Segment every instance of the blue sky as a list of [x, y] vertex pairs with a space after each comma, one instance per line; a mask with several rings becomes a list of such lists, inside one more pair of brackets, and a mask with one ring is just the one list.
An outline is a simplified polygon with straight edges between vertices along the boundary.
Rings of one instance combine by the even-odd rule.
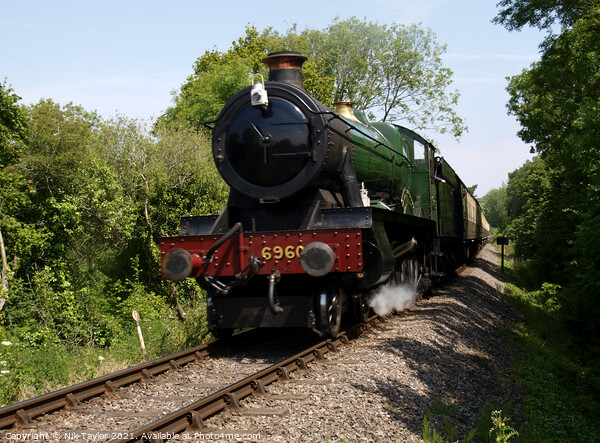
[[462, 94], [457, 110], [470, 129], [459, 141], [447, 136], [431, 134], [442, 154], [468, 185], [479, 184], [477, 195], [481, 196], [505, 182], [508, 174], [530, 158], [529, 149], [516, 135], [520, 125], [506, 111], [507, 94], [505, 77], [517, 74], [539, 58], [538, 46], [544, 35], [535, 29], [512, 33], [490, 22], [497, 12], [496, 0], [360, 0], [281, 1], [275, 2], [176, 0], [169, 1], [105, 0], [101, 2], [81, 0], [0, 0], [0, 81], [5, 78], [25, 104], [35, 103], [41, 98], [50, 98], [61, 104], [72, 102], [109, 118], [119, 113], [131, 118], [148, 119], [159, 116], [171, 103], [172, 95], [191, 73], [195, 59], [209, 49], [227, 50], [233, 41], [242, 36], [247, 25], [252, 24], [261, 30], [268, 26], [283, 32], [295, 23], [300, 28], [323, 29], [337, 17], [343, 19], [354, 16], [382, 24], [401, 23], [419, 23], [435, 32], [439, 43], [448, 45], [443, 64], [454, 71], [453, 88]]

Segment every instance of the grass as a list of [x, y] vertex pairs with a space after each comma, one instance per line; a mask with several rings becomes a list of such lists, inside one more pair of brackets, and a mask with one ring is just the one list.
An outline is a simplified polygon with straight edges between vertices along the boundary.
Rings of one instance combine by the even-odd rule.
[[[514, 284], [509, 283], [508, 300], [523, 316], [523, 320], [511, 333], [513, 345], [522, 351], [510, 373], [526, 391], [526, 401], [522, 408], [523, 421], [518, 426], [519, 437], [524, 441], [600, 441], [600, 421], [597, 417], [600, 405], [600, 345], [586, 337], [573, 335], [559, 315], [557, 296], [560, 286], [545, 283], [538, 291], [527, 291]], [[522, 281], [523, 269], [508, 266], [507, 274], [512, 281]]]
[[573, 334], [560, 316], [559, 302], [561, 286], [545, 283], [536, 291], [521, 289], [533, 280], [525, 263], [514, 264], [509, 260], [505, 260], [505, 272], [509, 280], [506, 297], [509, 303], [522, 314], [522, 321], [510, 332], [507, 346], [511, 346], [518, 357], [508, 372], [525, 391], [525, 403], [518, 406], [522, 420], [518, 423], [514, 423], [502, 413], [501, 408], [488, 404], [478, 412], [476, 427], [467, 435], [460, 439], [452, 425], [454, 409], [435, 398], [423, 422], [423, 439], [427, 442], [462, 441], [489, 441], [504, 442], [516, 439], [527, 442], [588, 442], [600, 441], [600, 421], [597, 416], [600, 409], [600, 344], [596, 341]]
[[[459, 412], [460, 405], [450, 405], [438, 398], [434, 397], [433, 402], [431, 406], [423, 420], [422, 436], [424, 441], [428, 443], [458, 442], [465, 443], [473, 441], [483, 442], [496, 441], [492, 436], [491, 431], [497, 429], [494, 422], [494, 413], [499, 411], [495, 410], [493, 406], [488, 403], [478, 411], [475, 427], [464, 436], [460, 436], [458, 431], [452, 423]], [[442, 424], [436, 426], [436, 422]]]
[[187, 314], [185, 322], [181, 322], [173, 315], [166, 318], [140, 322], [147, 351], [146, 356], [142, 355], [138, 338], [133, 321], [128, 329], [115, 336], [110, 347], [89, 346], [85, 347], [68, 347], [60, 342], [34, 346], [4, 338], [0, 345], [0, 407], [21, 401], [111, 373], [139, 363], [157, 358], [202, 343], [206, 332], [206, 311], [204, 298], [201, 298], [184, 306]]
[[563, 322], [548, 307], [545, 291], [526, 292], [510, 284], [509, 300], [524, 316], [525, 320], [513, 330], [513, 338], [518, 346], [522, 347], [524, 357], [518, 360], [510, 372], [527, 393], [527, 398], [523, 410], [523, 422], [518, 431], [525, 441], [600, 441], [600, 425], [596, 414], [600, 409], [600, 366], [598, 360], [588, 356], [598, 352], [597, 345], [589, 344], [570, 334]]

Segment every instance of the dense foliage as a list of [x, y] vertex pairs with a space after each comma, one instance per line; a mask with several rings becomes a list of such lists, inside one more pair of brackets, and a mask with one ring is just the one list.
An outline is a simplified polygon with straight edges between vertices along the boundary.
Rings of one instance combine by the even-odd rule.
[[[6, 85], [6, 81], [0, 84], [0, 168], [4, 169], [0, 179], [0, 218], [2, 220], [4, 203], [14, 191], [13, 186], [22, 178], [9, 167], [19, 158], [23, 145], [23, 139], [26, 135], [26, 119], [17, 103], [21, 98], [13, 92], [11, 87]], [[1, 260], [0, 289], [0, 311], [5, 304], [8, 294], [8, 266], [5, 246], [2, 234], [3, 227], [0, 223], [0, 252]]]
[[465, 129], [463, 121], [454, 111], [459, 95], [456, 91], [446, 91], [452, 82], [452, 71], [442, 65], [441, 57], [446, 48], [436, 41], [435, 34], [416, 25], [407, 26], [396, 24], [388, 26], [352, 18], [342, 21], [336, 20], [324, 30], [306, 29], [300, 33], [294, 26], [283, 35], [268, 28], [260, 33], [253, 27], [247, 27], [245, 36], [237, 40], [227, 52], [208, 51], [196, 61], [193, 72], [174, 99], [175, 106], [167, 110], [163, 118], [169, 121], [182, 120], [198, 128], [206, 121], [215, 119], [228, 98], [243, 87], [249, 86], [249, 75], [258, 72], [266, 78], [267, 72], [261, 61], [268, 53], [285, 50], [298, 51], [309, 58], [304, 67], [305, 88], [310, 94], [329, 106], [338, 101], [352, 101], [357, 108], [367, 111], [375, 118], [385, 121], [401, 121], [406, 125], [422, 130], [434, 130], [441, 133], [449, 131], [458, 138]]
[[75, 105], [60, 106], [47, 99], [26, 108], [16, 105], [17, 98], [8, 87], [3, 87], [2, 104], [0, 199], [0, 231], [2, 235], [2, 308], [0, 312], [0, 338], [9, 345], [0, 347], [2, 402], [16, 400], [15, 393], [4, 383], [23, 384], [28, 371], [19, 367], [40, 349], [73, 349], [83, 346], [107, 347], [129, 339], [132, 327], [131, 310], [138, 310], [144, 321], [167, 320], [177, 312], [184, 317], [184, 307], [192, 306], [201, 293], [191, 281], [176, 287], [160, 278], [157, 241], [160, 236], [177, 234], [180, 216], [218, 212], [224, 203], [227, 189], [212, 163], [206, 136], [190, 130], [157, 128], [151, 135], [140, 122], [120, 117], [107, 121]]
[[[486, 198], [485, 204], [490, 210], [490, 220], [515, 239], [515, 252], [530, 272], [529, 285], [539, 287], [544, 282], [560, 285], [562, 289], [558, 294], [559, 311], [575, 329], [597, 337], [600, 333], [600, 240], [598, 233], [600, 219], [600, 112], [600, 6], [597, 1], [557, 1], [504, 0], [500, 4], [503, 8], [495, 20], [516, 31], [527, 25], [548, 29], [549, 33], [541, 46], [542, 58], [528, 69], [510, 79], [508, 90], [510, 94], [509, 112], [517, 117], [523, 128], [518, 133], [524, 141], [532, 144], [532, 151], [539, 155], [510, 175], [507, 185]], [[553, 32], [555, 22], [563, 26], [560, 33]]]
[[29, 129], [21, 155], [6, 171], [12, 173], [11, 187], [3, 199], [2, 227], [5, 231], [5, 247], [9, 265], [9, 295], [2, 314], [3, 323], [17, 325], [26, 334], [35, 334], [32, 343], [41, 345], [46, 337], [75, 345], [86, 343], [107, 344], [115, 332], [111, 313], [127, 317], [127, 310], [137, 306], [141, 313], [152, 316], [161, 315], [159, 299], [171, 291], [158, 274], [157, 238], [162, 234], [176, 233], [179, 215], [216, 212], [223, 202], [225, 189], [207, 155], [198, 155], [208, 149], [205, 138], [195, 133], [180, 131], [170, 134], [160, 131], [151, 137], [139, 123], [122, 118], [106, 121], [73, 105], [62, 107], [48, 100], [24, 109]]

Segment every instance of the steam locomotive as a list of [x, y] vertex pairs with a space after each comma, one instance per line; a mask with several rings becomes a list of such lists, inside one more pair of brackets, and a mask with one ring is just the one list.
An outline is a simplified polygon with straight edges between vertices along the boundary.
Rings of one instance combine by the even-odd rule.
[[263, 59], [270, 71], [266, 82], [256, 73], [250, 85], [231, 98], [211, 125], [213, 131], [212, 150], [217, 169], [231, 188], [227, 205], [219, 215], [182, 217], [179, 236], [160, 239], [162, 277], [176, 281], [195, 277], [207, 291], [208, 326], [215, 336], [229, 336], [234, 329], [250, 327], [304, 327], [326, 336], [336, 336], [344, 319], [360, 322], [369, 316], [369, 295], [375, 287], [393, 281], [423, 292], [432, 281], [449, 273], [475, 253], [488, 234], [489, 226], [477, 201], [449, 165], [435, 155], [435, 147], [413, 131], [395, 124], [368, 121], [363, 113], [353, 110], [350, 103], [338, 103], [333, 111], [309, 95], [303, 88], [302, 66], [307, 58], [296, 52], [277, 52]]

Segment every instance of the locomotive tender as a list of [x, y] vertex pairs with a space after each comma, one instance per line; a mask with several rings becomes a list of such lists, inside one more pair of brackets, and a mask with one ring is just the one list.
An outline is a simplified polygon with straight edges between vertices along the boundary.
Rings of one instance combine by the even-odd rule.
[[161, 239], [161, 272], [165, 278], [176, 281], [195, 277], [207, 291], [209, 329], [217, 336], [228, 336], [235, 328], [258, 327], [307, 327], [322, 335], [336, 336], [343, 318], [361, 322], [369, 315], [368, 293], [377, 286], [390, 281], [409, 285], [415, 290], [423, 290], [430, 281], [450, 272], [473, 254], [488, 235], [489, 227], [478, 203], [448, 164], [443, 164], [430, 143], [409, 129], [385, 122], [368, 122], [363, 113], [353, 111], [350, 103], [338, 103], [334, 111], [314, 99], [303, 88], [302, 65], [307, 58], [293, 51], [270, 54], [264, 60], [270, 70], [268, 82], [257, 81], [231, 98], [213, 123], [212, 151], [217, 168], [231, 188], [228, 203], [219, 216], [182, 217], [180, 236]]

